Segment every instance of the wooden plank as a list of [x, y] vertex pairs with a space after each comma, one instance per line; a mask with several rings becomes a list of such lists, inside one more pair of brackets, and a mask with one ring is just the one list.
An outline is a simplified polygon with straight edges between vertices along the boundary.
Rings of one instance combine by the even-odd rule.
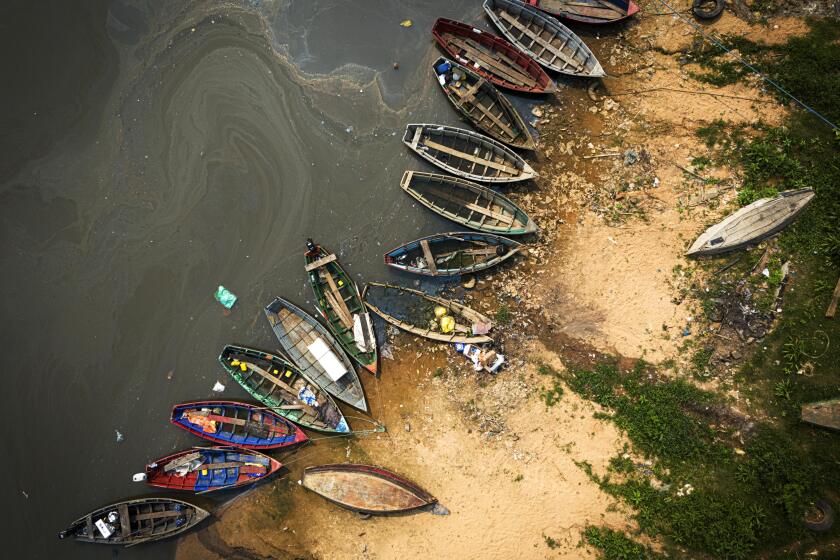
[[[507, 134], [511, 140], [515, 140], [519, 135], [514, 132], [511, 128], [495, 115], [491, 112], [489, 108], [485, 107], [472, 95], [468, 92], [462, 95], [460, 88], [454, 87], [449, 90], [454, 91], [464, 103], [470, 103], [471, 106], [477, 109]], [[480, 79], [477, 85], [480, 85], [483, 79]]]
[[492, 161], [459, 151], [426, 138], [423, 143], [427, 146], [437, 150], [484, 166], [490, 168], [505, 172], [511, 175], [516, 176], [521, 174], [520, 170]]
[[840, 278], [838, 278], [838, 281], [834, 290], [831, 301], [825, 315], [826, 318], [834, 318], [838, 304], [838, 300], [840, 300]]
[[557, 51], [555, 47], [546, 41], [541, 35], [534, 33], [534, 31], [524, 25], [514, 17], [504, 10], [499, 10], [499, 16], [501, 17], [537, 43], [549, 50], [555, 56], [580, 70], [584, 70], [584, 66], [578, 61], [573, 59], [564, 53]]
[[352, 328], [352, 320], [345, 312], [342, 308], [339, 302], [340, 294], [338, 299], [332, 292], [326, 291], [324, 295], [331, 308], [335, 311], [338, 316], [339, 321], [345, 329]]
[[[434, 192], [434, 196], [444, 199], [474, 211], [503, 222], [509, 225], [513, 223], [514, 217], [498, 213], [477, 204], [467, 202], [445, 191], [438, 191]], [[491, 206], [493, 203], [491, 199]]]
[[131, 530], [130, 525], [131, 519], [130, 519], [128, 506], [125, 502], [118, 505], [118, 512], [120, 521], [121, 533], [122, 537], [126, 538], [131, 535]]
[[[292, 396], [292, 400], [298, 401], [297, 391], [286, 383], [254, 364], [246, 362], [242, 362], [251, 370], [261, 376], [261, 377]], [[317, 412], [309, 405], [302, 404], [302, 410], [314, 417], [317, 418], [318, 416]]]
[[[510, 82], [518, 86], [534, 88], [538, 86], [537, 81], [527, 74], [523, 72], [509, 59], [500, 52], [497, 57], [492, 53], [472, 47], [467, 41], [457, 42], [454, 39], [449, 41], [452, 46], [463, 51], [467, 55], [463, 58], [471, 59], [471, 62], [478, 63], [480, 67], [490, 71]], [[508, 64], [502, 64], [502, 62], [508, 62]]]
[[491, 57], [495, 64], [506, 63], [507, 67], [499, 65], [508, 72], [515, 72], [518, 78], [526, 83], [526, 85], [537, 86], [537, 81], [529, 74], [523, 70], [516, 62], [501, 51], [496, 51], [490, 52], [482, 50], [483, 45], [469, 38], [464, 40], [466, 46], [470, 47], [486, 54]]
[[310, 263], [305, 266], [305, 271], [309, 272], [318, 268], [322, 267], [331, 262], [336, 261], [336, 254], [331, 254]]
[[431, 272], [436, 275], [437, 269], [435, 261], [429, 246], [428, 240], [422, 239], [420, 243], [424, 256], [426, 259]]
[[324, 277], [331, 291], [334, 296], [339, 309], [336, 310], [340, 316], [343, 315], [342, 321], [346, 327], [352, 327], [353, 322], [352, 315], [331, 274], [328, 270], [324, 270]]
[[177, 518], [188, 513], [184, 511], [173, 511], [167, 510], [165, 511], [160, 511], [156, 512], [154, 511], [147, 513], [139, 513], [134, 515], [133, 520], [135, 521], [152, 520], [170, 518]]
[[[199, 466], [196, 470], [219, 470], [231, 468], [242, 468], [246, 466], [245, 464], [246, 460], [232, 462], [212, 463], [204, 464]], [[266, 465], [260, 465], [264, 471], [268, 469]], [[247, 465], [250, 466], [257, 466], [255, 465]]]

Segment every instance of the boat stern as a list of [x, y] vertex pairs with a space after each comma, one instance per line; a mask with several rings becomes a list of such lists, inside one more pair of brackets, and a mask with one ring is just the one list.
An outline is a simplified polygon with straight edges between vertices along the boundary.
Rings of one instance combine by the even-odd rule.
[[627, 11], [627, 17], [633, 16], [635, 14], [639, 12], [640, 8], [636, 3], [631, 0], [630, 0], [628, 4]]

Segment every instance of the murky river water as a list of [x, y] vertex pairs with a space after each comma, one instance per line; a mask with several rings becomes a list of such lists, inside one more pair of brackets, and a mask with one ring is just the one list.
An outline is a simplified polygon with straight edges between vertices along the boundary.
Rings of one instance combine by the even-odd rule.
[[[234, 342], [275, 349], [276, 345], [261, 309], [275, 295], [283, 295], [312, 310], [310, 292], [303, 270], [304, 238], [311, 236], [336, 252], [354, 275], [370, 279], [390, 278], [380, 260], [383, 251], [411, 238], [453, 227], [412, 203], [397, 186], [404, 169], [426, 167], [399, 142], [405, 122], [460, 123], [430, 76], [429, 65], [438, 52], [428, 31], [436, 17], [443, 16], [489, 25], [477, 1], [295, 0], [291, 2], [32, 2], [25, 0], [2, 4], [2, 105], [0, 115], [0, 254], [2, 261], [2, 337], [7, 349], [2, 384], [2, 532], [17, 558], [111, 558], [111, 548], [58, 541], [56, 535], [69, 521], [101, 504], [153, 492], [130, 479], [148, 460], [199, 442], [167, 424], [170, 407], [174, 402], [212, 397], [211, 388], [218, 379], [227, 385], [224, 398], [246, 397], [215, 361], [223, 343]], [[172, 542], [118, 551], [122, 558], [166, 558], [175, 549]], [[211, 296], [221, 282], [241, 298], [229, 317]], [[403, 19], [412, 19], [413, 28], [399, 27]]]

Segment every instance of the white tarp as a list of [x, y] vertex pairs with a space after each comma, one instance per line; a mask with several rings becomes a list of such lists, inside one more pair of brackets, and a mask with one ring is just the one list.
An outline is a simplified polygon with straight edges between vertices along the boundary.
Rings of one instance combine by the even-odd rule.
[[354, 325], [353, 330], [354, 336], [354, 340], [359, 349], [364, 352], [370, 352], [374, 350], [375, 346], [375, 342], [372, 325], [370, 319], [369, 313], [353, 315]]
[[334, 381], [336, 381], [346, 374], [347, 370], [337, 356], [332, 352], [327, 344], [319, 337], [307, 347], [317, 361], [324, 369], [329, 377]]

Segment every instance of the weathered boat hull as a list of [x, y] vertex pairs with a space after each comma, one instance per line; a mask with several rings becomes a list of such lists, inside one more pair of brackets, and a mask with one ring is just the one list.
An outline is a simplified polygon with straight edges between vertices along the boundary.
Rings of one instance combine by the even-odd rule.
[[415, 484], [385, 469], [366, 465], [346, 464], [336, 464], [305, 468], [300, 484], [339, 506], [364, 514], [391, 514], [416, 510], [433, 505], [438, 501], [427, 492]]
[[[518, 149], [534, 150], [536, 146], [525, 122], [506, 97], [497, 90], [491, 83], [461, 64], [440, 56], [432, 65], [432, 71], [443, 92], [456, 109], [475, 127], [496, 140]], [[441, 73], [439, 69], [446, 66], [451, 68], [450, 72]], [[461, 79], [454, 81], [454, 75], [458, 75]]]
[[840, 431], [840, 398], [806, 404], [802, 405], [801, 412], [801, 417], [803, 421], [818, 426]]
[[251, 348], [231, 345], [226, 345], [219, 357], [219, 361], [229, 374], [250, 394], [264, 405], [289, 420], [304, 427], [324, 432], [350, 433], [350, 429], [342, 413], [328, 393], [287, 360], [276, 355]]
[[484, 8], [489, 17], [506, 38], [521, 50], [529, 55], [546, 68], [568, 75], [596, 78], [605, 76], [603, 69], [594, 54], [578, 36], [554, 18], [519, 0], [485, 0]]
[[442, 49], [458, 62], [468, 66], [478, 74], [498, 87], [525, 93], [546, 94], [556, 92], [556, 87], [553, 81], [537, 62], [504, 39], [493, 34], [458, 21], [439, 17], [432, 29], [432, 34]]
[[[367, 370], [376, 375], [378, 370], [378, 353], [375, 334], [370, 326], [371, 349], [360, 348], [354, 335], [353, 324], [356, 315], [364, 315], [366, 311], [355, 283], [339, 264], [335, 255], [327, 252], [321, 246], [312, 244], [310, 239], [305, 256], [306, 268], [311, 286], [315, 295], [318, 308], [330, 331], [350, 357]], [[322, 266], [317, 265], [324, 262]]]
[[486, 136], [471, 131], [449, 126], [433, 124], [408, 124], [403, 141], [410, 149], [429, 162], [454, 175], [476, 181], [495, 183], [506, 183], [529, 180], [539, 176], [525, 160], [503, 144]]
[[[278, 471], [282, 466], [279, 461], [255, 451], [227, 446], [219, 447], [193, 448], [158, 459], [147, 465], [145, 469], [148, 485], [173, 490], [188, 491], [203, 493], [236, 488], [255, 483], [265, 479]], [[181, 475], [169, 468], [172, 464], [198, 454], [196, 461], [202, 461], [197, 467]]]
[[764, 198], [742, 208], [702, 233], [687, 252], [688, 256], [712, 255], [741, 249], [749, 245], [758, 243], [778, 233], [794, 221], [812, 200], [814, 193], [812, 189], [802, 189], [782, 192], [775, 198]]
[[452, 232], [429, 236], [407, 243], [384, 254], [384, 264], [403, 271], [428, 276], [448, 276], [477, 273], [502, 263], [518, 252], [522, 244], [506, 238], [490, 234], [463, 232]]
[[336, 339], [318, 320], [290, 302], [278, 297], [264, 309], [265, 314], [283, 350], [301, 370], [335, 398], [367, 413], [368, 408], [361, 383], [353, 365]]
[[[389, 323], [402, 330], [434, 341], [449, 343], [480, 344], [492, 342], [492, 338], [483, 333], [489, 332], [492, 328], [493, 324], [490, 318], [464, 305], [454, 301], [431, 295], [415, 289], [390, 284], [371, 282], [365, 287], [365, 303], [369, 309]], [[442, 306], [458, 318], [470, 323], [471, 328], [454, 330], [450, 333], [444, 333], [433, 329], [428, 325], [420, 326], [387, 313], [378, 306], [369, 301], [367, 294], [371, 287], [386, 290], [392, 290], [402, 297], [411, 297], [428, 307], [431, 313], [435, 306]]]
[[[96, 510], [76, 520], [58, 535], [61, 539], [72, 538], [79, 541], [100, 544], [107, 544], [128, 546], [165, 539], [178, 535], [194, 527], [210, 515], [207, 511], [183, 501], [166, 498], [145, 498], [120, 502]], [[97, 521], [105, 522], [110, 512], [117, 515], [118, 521], [110, 524], [114, 529], [113, 535], [105, 538], [96, 526]], [[126, 525], [125, 518], [129, 520]]]
[[527, 4], [535, 7], [541, 11], [559, 19], [581, 23], [600, 25], [620, 22], [636, 14], [639, 10], [639, 6], [631, 0], [525, 0]]
[[173, 407], [170, 420], [173, 424], [201, 438], [224, 445], [231, 445], [248, 449], [276, 449], [304, 442], [308, 439], [304, 432], [294, 424], [273, 411], [249, 404], [230, 401], [198, 401], [179, 404]]
[[461, 225], [487, 233], [502, 235], [524, 235], [536, 232], [538, 228], [536, 224], [527, 214], [508, 198], [491, 189], [469, 181], [455, 177], [409, 170], [404, 173], [400, 185], [402, 189], [416, 200], [434, 212]]

